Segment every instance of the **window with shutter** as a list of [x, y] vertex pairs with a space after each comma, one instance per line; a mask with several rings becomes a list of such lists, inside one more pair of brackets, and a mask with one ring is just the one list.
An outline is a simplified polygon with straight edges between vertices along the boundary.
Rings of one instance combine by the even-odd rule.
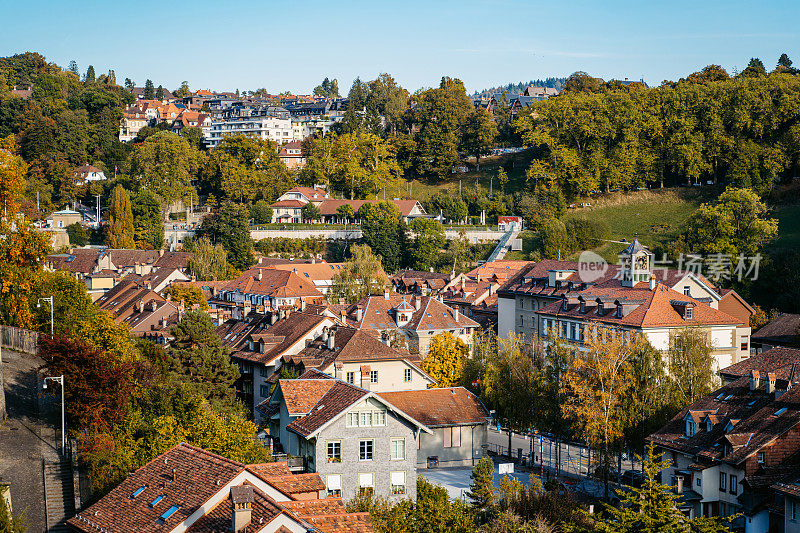
[[446, 427], [443, 429], [444, 435], [444, 448], [448, 448], [452, 447], [452, 432], [450, 427]]
[[452, 427], [451, 429], [452, 433], [451, 446], [454, 447], [460, 447], [461, 443], [461, 427]]

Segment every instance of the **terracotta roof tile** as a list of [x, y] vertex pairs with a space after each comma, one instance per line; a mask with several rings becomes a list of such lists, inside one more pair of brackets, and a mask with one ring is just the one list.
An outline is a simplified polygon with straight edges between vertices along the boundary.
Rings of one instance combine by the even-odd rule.
[[340, 514], [345, 512], [345, 506], [342, 498], [327, 498], [323, 499], [290, 501], [282, 503], [283, 507], [300, 517], [305, 517], [317, 515], [321, 515]]
[[251, 464], [246, 466], [247, 470], [256, 475], [263, 480], [269, 477], [278, 476], [289, 475], [291, 474], [286, 461], [276, 461], [278, 462]]
[[293, 416], [304, 415], [311, 412], [312, 408], [336, 385], [336, 380], [304, 379], [285, 379], [279, 381], [279, 386], [289, 414]]
[[[348, 384], [338, 380], [334, 380], [333, 385], [325, 395], [321, 397], [308, 415], [299, 418], [288, 425], [288, 429], [302, 436], [306, 437], [340, 414], [351, 405], [369, 393], [365, 390]], [[321, 382], [328, 383], [328, 380], [304, 380], [308, 382]]]
[[473, 394], [463, 387], [440, 388], [412, 391], [390, 392], [378, 393], [378, 395], [405, 413], [428, 427], [483, 424], [487, 422], [488, 412], [479, 399]]
[[323, 533], [372, 533], [373, 531], [370, 518], [369, 513], [347, 513], [349, 514], [326, 515], [312, 516], [305, 518], [309, 523], [317, 528]]
[[292, 474], [280, 476], [274, 476], [266, 478], [265, 481], [279, 491], [291, 497], [295, 495], [325, 490], [326, 487], [318, 473], [308, 473], [304, 474]]

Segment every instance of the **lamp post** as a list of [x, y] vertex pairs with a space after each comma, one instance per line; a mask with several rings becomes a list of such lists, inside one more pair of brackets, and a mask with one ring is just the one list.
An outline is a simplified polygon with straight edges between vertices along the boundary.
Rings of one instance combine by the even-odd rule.
[[45, 377], [42, 388], [46, 391], [48, 379], [61, 384], [61, 420], [62, 430], [61, 435], [62, 439], [62, 456], [66, 456], [66, 444], [65, 421], [65, 403], [64, 396], [65, 392], [64, 379], [63, 373], [61, 376], [55, 377]]
[[51, 338], [54, 334], [54, 300], [53, 296], [49, 296], [51, 297], [38, 298], [37, 303], [37, 308], [41, 308], [41, 301], [45, 301], [49, 302], [50, 306], [51, 330]]

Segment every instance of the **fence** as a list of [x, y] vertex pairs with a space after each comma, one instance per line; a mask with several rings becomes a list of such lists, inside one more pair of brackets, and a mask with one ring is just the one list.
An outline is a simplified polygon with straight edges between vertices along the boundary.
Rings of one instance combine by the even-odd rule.
[[6, 325], [0, 325], [0, 344], [2, 347], [25, 353], [36, 354], [39, 335], [38, 332]]

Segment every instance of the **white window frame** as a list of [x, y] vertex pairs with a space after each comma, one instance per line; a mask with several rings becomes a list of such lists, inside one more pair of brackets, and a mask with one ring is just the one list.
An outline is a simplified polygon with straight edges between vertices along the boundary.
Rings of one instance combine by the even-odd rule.
[[412, 381], [412, 371], [410, 368], [406, 368], [405, 370], [404, 368], [404, 382], [407, 383]]
[[[342, 440], [330, 440], [326, 442], [326, 461], [329, 463], [342, 463]], [[335, 460], [331, 461], [331, 445], [338, 445], [338, 461]]]
[[[391, 471], [390, 474], [390, 489], [393, 496], [405, 496], [407, 493], [407, 476], [405, 471]], [[400, 479], [396, 479], [402, 476], [402, 484], [397, 483]], [[395, 487], [398, 487], [397, 492], [395, 491]]]
[[[406, 459], [406, 447], [405, 438], [401, 437], [393, 437], [390, 441], [390, 459], [393, 461], [401, 461]], [[400, 454], [396, 453], [397, 451], [401, 452]]]
[[375, 384], [379, 383], [378, 382], [378, 378], [379, 374], [378, 375], [378, 370], [371, 370], [370, 373], [370, 383]]
[[[326, 490], [328, 497], [341, 497], [342, 489], [341, 474], [330, 474], [326, 476]], [[335, 487], [338, 485], [338, 488]]]

